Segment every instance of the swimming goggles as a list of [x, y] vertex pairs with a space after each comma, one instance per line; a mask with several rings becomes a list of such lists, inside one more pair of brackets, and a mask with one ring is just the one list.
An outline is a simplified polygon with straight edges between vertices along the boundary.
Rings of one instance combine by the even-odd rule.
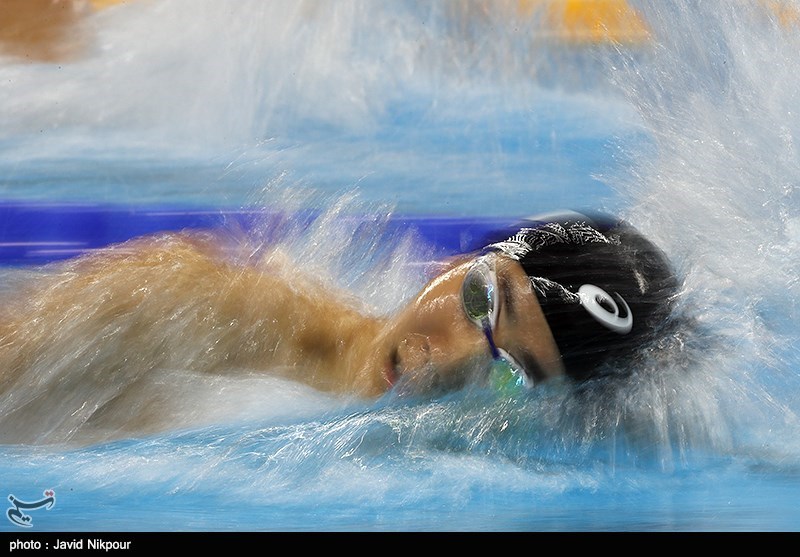
[[499, 391], [512, 391], [533, 386], [533, 382], [524, 369], [510, 354], [496, 345], [493, 337], [499, 306], [499, 299], [494, 254], [487, 254], [476, 259], [467, 272], [462, 283], [461, 296], [464, 310], [468, 318], [482, 330], [488, 342], [493, 361], [489, 376], [490, 385]]

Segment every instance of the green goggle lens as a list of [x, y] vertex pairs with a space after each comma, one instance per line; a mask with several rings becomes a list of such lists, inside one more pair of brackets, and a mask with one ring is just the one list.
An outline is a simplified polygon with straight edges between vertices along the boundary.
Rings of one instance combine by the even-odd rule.
[[489, 374], [489, 385], [496, 391], [502, 394], [514, 394], [523, 391], [532, 387], [532, 382], [522, 367], [513, 357], [502, 349], [498, 349], [500, 353], [499, 357], [494, 359]]
[[497, 392], [504, 395], [515, 394], [524, 390], [525, 386], [525, 382], [522, 376], [506, 361], [501, 359], [493, 361], [489, 374], [489, 384], [492, 389]]

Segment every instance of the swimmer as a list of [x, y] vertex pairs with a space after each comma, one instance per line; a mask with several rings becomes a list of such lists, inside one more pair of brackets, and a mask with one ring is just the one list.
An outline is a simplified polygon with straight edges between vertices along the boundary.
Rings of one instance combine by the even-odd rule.
[[147, 376], [160, 370], [186, 370], [195, 374], [277, 373], [324, 391], [360, 397], [377, 397], [393, 389], [403, 393], [437, 393], [474, 384], [525, 391], [559, 376], [580, 382], [603, 373], [610, 366], [629, 365], [667, 320], [677, 288], [675, 278], [663, 253], [628, 224], [615, 219], [569, 214], [558, 218], [534, 219], [487, 241], [483, 249], [454, 259], [395, 315], [373, 316], [350, 297], [273, 261], [270, 268], [234, 261], [212, 233], [169, 233], [137, 239], [71, 260], [14, 295], [0, 311], [0, 442], [25, 442], [12, 424], [43, 422], [46, 434], [36, 439], [69, 439], [81, 429], [123, 416], [117, 429], [137, 433], [160, 430], [162, 407], [141, 403], [140, 385]]

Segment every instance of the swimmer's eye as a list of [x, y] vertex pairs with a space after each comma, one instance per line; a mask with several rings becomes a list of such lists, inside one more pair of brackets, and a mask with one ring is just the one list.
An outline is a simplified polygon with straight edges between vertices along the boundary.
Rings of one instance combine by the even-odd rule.
[[482, 329], [488, 321], [491, 329], [495, 328], [498, 301], [496, 271], [489, 264], [485, 258], [480, 258], [471, 267], [465, 276], [462, 286], [462, 301], [465, 312], [469, 319]]
[[493, 331], [496, 325], [499, 300], [497, 294], [497, 277], [493, 258], [486, 256], [478, 259], [470, 268], [464, 278], [461, 294], [463, 307], [467, 317], [484, 332], [490, 348], [493, 360], [492, 367], [489, 373], [489, 382], [492, 387], [500, 392], [506, 393], [513, 390], [532, 387], [533, 383], [523, 366], [518, 363], [508, 352], [496, 346], [493, 337]]

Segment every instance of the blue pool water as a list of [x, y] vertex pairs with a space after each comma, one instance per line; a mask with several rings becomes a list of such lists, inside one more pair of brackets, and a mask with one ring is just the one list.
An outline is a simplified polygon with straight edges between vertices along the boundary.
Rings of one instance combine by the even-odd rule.
[[[176, 0], [132, 3], [103, 11], [92, 20], [92, 48], [84, 59], [58, 64], [0, 63], [0, 199], [5, 202], [104, 213], [141, 207], [191, 211], [313, 211], [319, 216], [308, 228], [251, 219], [249, 234], [274, 226], [298, 259], [383, 312], [395, 309], [425, 282], [417, 261], [437, 254], [437, 246], [416, 244], [387, 226], [395, 214], [475, 219], [516, 217], [568, 207], [610, 210], [626, 217], [666, 249], [684, 279], [679, 311], [691, 322], [665, 341], [662, 355], [640, 365], [627, 382], [593, 385], [578, 391], [556, 382], [520, 399], [502, 399], [474, 388], [434, 399], [410, 400], [391, 393], [376, 401], [342, 399], [277, 377], [197, 377], [181, 370], [159, 370], [155, 383], [169, 400], [176, 426], [162, 433], [80, 446], [21, 444], [0, 446], [0, 490], [31, 502], [52, 488], [56, 506], [32, 511], [33, 531], [288, 530], [576, 531], [583, 530], [800, 530], [800, 358], [798, 331], [800, 219], [799, 76], [800, 29], [756, 2], [632, 2], [651, 28], [652, 41], [640, 46], [566, 45], [548, 38], [536, 21], [521, 21], [502, 1], [488, 14], [456, 2], [392, 2], [345, 0], [335, 3]], [[0, 270], [2, 296], [44, 271], [17, 259]], [[353, 214], [369, 224], [369, 234], [354, 234]], [[22, 531], [4, 519], [0, 531]]]

